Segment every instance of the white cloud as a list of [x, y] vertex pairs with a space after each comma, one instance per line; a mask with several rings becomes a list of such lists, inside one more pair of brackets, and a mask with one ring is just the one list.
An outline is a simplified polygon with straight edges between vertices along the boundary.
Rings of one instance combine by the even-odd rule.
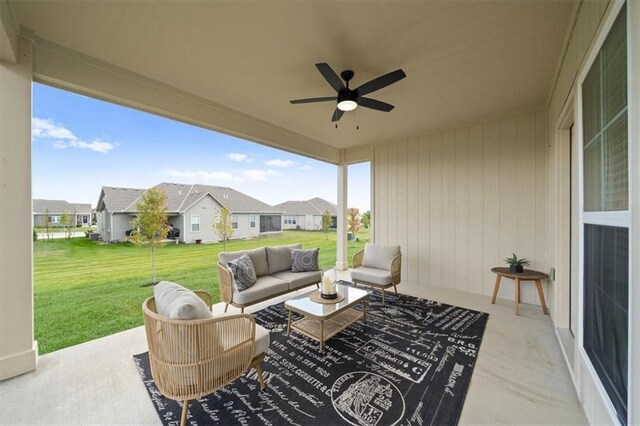
[[248, 155], [247, 154], [235, 153], [229, 153], [226, 157], [234, 161], [240, 162], [245, 161], [248, 157]]
[[295, 163], [291, 160], [271, 159], [273, 160], [269, 160], [265, 161], [265, 164], [272, 167], [276, 167], [285, 168], [292, 167]]
[[231, 161], [242, 162], [252, 163], [256, 160], [253, 157], [247, 154], [239, 153], [230, 153], [226, 155], [228, 159], [233, 160]]
[[118, 145], [98, 139], [88, 142], [81, 140], [70, 130], [63, 125], [55, 123], [53, 120], [34, 117], [32, 120], [32, 136], [36, 139], [45, 139], [52, 140], [52, 146], [57, 149], [75, 148], [82, 149], [87, 149], [99, 153], [106, 154]]
[[249, 169], [243, 171], [243, 175], [247, 180], [263, 182], [268, 180], [269, 177], [278, 176], [281, 174], [277, 171], [271, 170]]
[[203, 171], [195, 171], [187, 170], [183, 171], [175, 170], [167, 170], [162, 172], [170, 176], [187, 179], [191, 181], [203, 182], [220, 181], [228, 181], [233, 180], [233, 176], [227, 172], [219, 171], [215, 172]]
[[34, 138], [49, 139], [78, 140], [78, 138], [68, 129], [62, 125], [56, 123], [50, 119], [34, 118], [32, 120], [32, 134]]
[[308, 170], [312, 170], [312, 166], [309, 164], [305, 164], [298, 167], [299, 170], [303, 170], [307, 171]]

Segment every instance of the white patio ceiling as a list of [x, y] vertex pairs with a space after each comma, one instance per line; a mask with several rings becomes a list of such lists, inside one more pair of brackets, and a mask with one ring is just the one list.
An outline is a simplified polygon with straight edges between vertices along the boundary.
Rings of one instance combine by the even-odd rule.
[[[36, 36], [249, 115], [270, 126], [281, 128], [315, 142], [339, 149], [377, 144], [484, 119], [512, 111], [544, 105], [552, 85], [574, 2], [561, 0], [545, 1], [350, 2], [211, 2], [205, 3], [101, 2], [103, 3], [9, 1], [20, 25], [35, 31]], [[330, 122], [334, 104], [289, 105], [289, 99], [332, 95], [332, 90], [313, 65], [318, 62], [327, 62], [338, 72], [348, 68], [355, 71], [354, 86], [397, 68], [403, 68], [408, 78], [369, 96], [395, 105], [396, 109], [388, 114], [361, 108], [342, 117], [337, 130]]]

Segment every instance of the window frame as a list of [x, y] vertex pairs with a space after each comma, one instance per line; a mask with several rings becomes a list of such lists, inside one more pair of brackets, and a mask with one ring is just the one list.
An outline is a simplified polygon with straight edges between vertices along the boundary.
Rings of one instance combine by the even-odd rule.
[[230, 217], [231, 225], [232, 229], [238, 229], [239, 227], [239, 215], [235, 214], [231, 214]]
[[[190, 215], [190, 227], [191, 233], [197, 233], [201, 232], [201, 226], [200, 228], [201, 223], [200, 220], [200, 215], [192, 215], [194, 214]], [[196, 230], [194, 230], [194, 225], [198, 225], [198, 229]], [[194, 219], [197, 218], [197, 223], [194, 223]]]

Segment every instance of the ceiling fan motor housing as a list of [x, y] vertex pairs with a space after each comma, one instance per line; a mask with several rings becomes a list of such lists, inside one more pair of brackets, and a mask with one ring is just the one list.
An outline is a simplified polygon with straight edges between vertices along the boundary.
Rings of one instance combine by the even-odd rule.
[[352, 101], [357, 102], [358, 95], [356, 90], [342, 89], [338, 94], [338, 95], [337, 99], [338, 103], [348, 100]]

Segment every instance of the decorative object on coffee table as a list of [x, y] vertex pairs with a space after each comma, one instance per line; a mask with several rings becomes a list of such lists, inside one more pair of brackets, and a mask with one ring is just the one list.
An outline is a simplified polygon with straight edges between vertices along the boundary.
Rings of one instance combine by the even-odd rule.
[[[338, 296], [336, 288], [336, 284], [331, 277], [324, 273], [322, 279], [321, 291], [320, 294], [323, 299], [327, 299], [331, 300], [333, 299], [337, 299]], [[335, 277], [335, 272], [334, 275]]]
[[541, 281], [548, 279], [548, 275], [542, 272], [526, 269], [519, 273], [513, 272], [509, 268], [501, 267], [495, 267], [490, 270], [497, 275], [492, 298], [492, 304], [495, 304], [502, 277], [513, 279], [515, 282], [515, 314], [519, 316], [520, 292], [520, 285], [521, 281], [535, 281], [536, 288], [539, 296], [543, 312], [548, 315], [549, 313], [545, 300], [543, 291]]
[[[316, 303], [310, 299], [313, 292], [285, 301], [284, 306], [288, 310], [287, 335], [293, 330], [298, 332], [319, 342], [319, 349], [322, 354], [324, 342], [360, 319], [366, 320], [366, 309], [369, 296], [369, 292], [364, 290], [341, 285], [337, 289], [338, 296], [344, 299], [336, 303], [328, 304]], [[292, 323], [292, 312], [294, 312], [304, 317]], [[359, 304], [361, 305], [361, 311], [352, 308]]]
[[529, 266], [530, 263], [528, 259], [524, 258], [518, 259], [514, 252], [513, 255], [510, 259], [509, 257], [505, 258], [505, 261], [509, 266], [510, 271], [516, 273], [522, 273], [524, 269], [524, 266]]

